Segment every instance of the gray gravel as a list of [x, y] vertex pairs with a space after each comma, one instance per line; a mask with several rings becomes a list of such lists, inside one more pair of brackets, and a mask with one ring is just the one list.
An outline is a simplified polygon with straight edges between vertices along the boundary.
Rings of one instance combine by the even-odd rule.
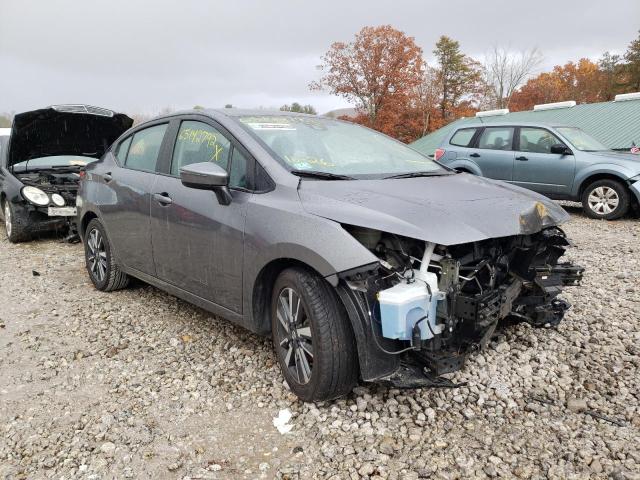
[[[565, 228], [577, 245], [569, 257], [588, 268], [583, 288], [567, 290], [566, 297], [574, 306], [558, 329], [533, 329], [523, 324], [506, 330], [482, 353], [472, 358], [454, 380], [468, 382], [468, 386], [451, 390], [392, 390], [373, 385], [357, 387], [349, 397], [332, 403], [302, 404], [283, 385], [268, 339], [260, 338], [142, 283], [119, 293], [106, 294], [93, 290], [84, 271], [81, 247], [49, 239], [13, 246], [0, 236], [0, 478], [334, 478], [443, 479], [466, 478], [589, 478], [640, 479], [640, 416], [638, 383], [640, 360], [640, 221], [631, 219], [607, 223], [587, 219], [574, 209], [574, 219]], [[293, 412], [293, 432], [282, 436], [271, 423], [282, 408]]]

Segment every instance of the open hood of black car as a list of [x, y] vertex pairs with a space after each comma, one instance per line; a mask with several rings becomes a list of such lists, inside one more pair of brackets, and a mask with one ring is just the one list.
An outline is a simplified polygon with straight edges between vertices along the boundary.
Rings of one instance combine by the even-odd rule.
[[22, 113], [15, 115], [12, 126], [7, 162], [7, 166], [35, 158], [62, 155], [73, 155], [100, 158], [115, 139], [132, 126], [133, 120], [126, 115], [101, 108], [82, 105], [58, 105]]

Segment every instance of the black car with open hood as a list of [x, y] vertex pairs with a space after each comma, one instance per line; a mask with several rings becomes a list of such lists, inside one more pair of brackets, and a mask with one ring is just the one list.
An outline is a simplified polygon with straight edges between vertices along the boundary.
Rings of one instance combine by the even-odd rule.
[[101, 157], [115, 139], [132, 126], [133, 120], [124, 114], [102, 108], [83, 105], [57, 105], [22, 113], [15, 116], [9, 136], [0, 136], [0, 213], [4, 220], [10, 242], [27, 241], [39, 232], [54, 230], [65, 231], [73, 236], [76, 212], [75, 199], [82, 169], [88, 163]]

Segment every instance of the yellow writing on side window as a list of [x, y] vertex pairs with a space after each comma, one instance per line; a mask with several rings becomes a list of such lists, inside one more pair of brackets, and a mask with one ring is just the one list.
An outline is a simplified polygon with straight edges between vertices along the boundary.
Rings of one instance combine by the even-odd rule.
[[213, 150], [211, 158], [211, 161], [218, 162], [225, 149], [218, 143], [217, 137], [214, 133], [201, 129], [196, 129], [186, 128], [180, 132], [178, 139], [184, 141], [200, 145], [205, 144]]

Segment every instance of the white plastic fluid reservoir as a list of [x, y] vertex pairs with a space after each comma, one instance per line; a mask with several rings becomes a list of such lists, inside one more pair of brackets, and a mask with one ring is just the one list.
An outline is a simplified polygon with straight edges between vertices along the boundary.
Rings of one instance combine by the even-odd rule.
[[[421, 339], [425, 340], [434, 337], [433, 333], [437, 334], [441, 333], [443, 326], [436, 325], [436, 314], [437, 302], [444, 297], [437, 287], [438, 280], [435, 273], [414, 271], [415, 275], [413, 281], [406, 280], [388, 289], [378, 292], [383, 336], [390, 339], [411, 340], [414, 324], [426, 315], [428, 317], [419, 323], [421, 333]], [[431, 290], [431, 295], [426, 287], [427, 282]]]

